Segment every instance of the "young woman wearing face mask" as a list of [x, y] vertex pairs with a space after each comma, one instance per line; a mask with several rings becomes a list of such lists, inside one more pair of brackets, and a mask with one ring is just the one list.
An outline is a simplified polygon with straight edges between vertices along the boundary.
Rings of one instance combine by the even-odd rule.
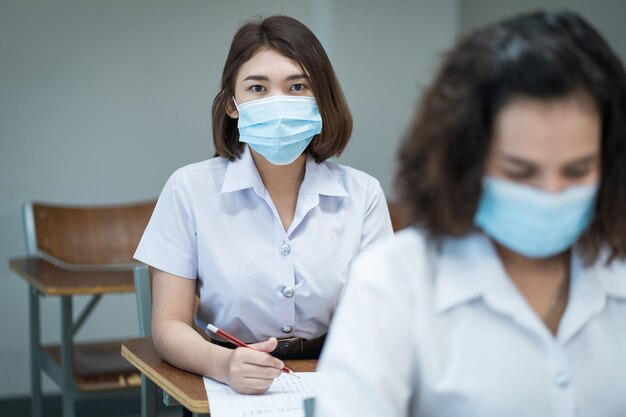
[[[352, 128], [351, 116], [333, 69], [319, 41], [301, 22], [283, 15], [243, 25], [234, 37], [223, 71], [221, 88], [214, 101], [212, 112], [215, 158], [181, 168], [172, 175], [165, 186], [135, 256], [154, 268], [152, 329], [155, 346], [164, 359], [178, 367], [222, 381], [240, 393], [263, 393], [281, 372], [283, 358], [317, 358], [353, 258], [392, 233], [387, 204], [379, 183], [372, 176], [325, 160], [341, 153], [347, 144]], [[203, 330], [211, 323], [255, 348], [236, 348], [212, 333], [213, 344], [193, 329], [193, 323]], [[201, 298], [194, 320], [194, 296]]]
[[625, 68], [598, 33], [578, 15], [568, 12], [539, 12], [515, 17], [468, 34], [449, 52], [432, 86], [428, 89], [400, 151], [397, 184], [399, 194], [412, 209], [415, 226], [355, 261], [347, 289], [336, 316], [320, 366], [322, 379], [316, 405], [319, 417], [350, 416], [579, 416], [598, 417], [623, 415], [626, 409], [626, 87]]

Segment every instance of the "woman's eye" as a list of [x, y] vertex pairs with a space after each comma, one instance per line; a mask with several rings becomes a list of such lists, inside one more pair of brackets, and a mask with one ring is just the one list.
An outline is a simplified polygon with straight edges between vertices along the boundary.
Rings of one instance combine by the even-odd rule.
[[303, 91], [307, 88], [306, 87], [304, 84], [300, 83], [299, 84], [295, 84], [291, 86], [291, 91], [297, 91], [295, 92]]
[[590, 171], [590, 169], [586, 168], [584, 169], [575, 169], [567, 170], [566, 169], [565, 174], [568, 178], [575, 179], [582, 178], [588, 175]]
[[249, 89], [254, 92], [263, 92], [265, 90], [263, 86], [259, 85], [251, 85]]
[[509, 179], [516, 180], [524, 180], [528, 179], [532, 177], [533, 173], [528, 171], [505, 171], [504, 173]]

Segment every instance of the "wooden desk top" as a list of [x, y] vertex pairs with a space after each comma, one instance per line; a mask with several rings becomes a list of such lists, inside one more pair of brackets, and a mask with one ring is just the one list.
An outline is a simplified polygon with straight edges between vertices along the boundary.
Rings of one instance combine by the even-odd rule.
[[12, 269], [40, 292], [47, 295], [61, 295], [98, 294], [126, 292], [134, 292], [133, 270], [89, 271], [77, 271], [63, 269], [41, 258], [34, 257], [32, 258], [13, 258], [9, 260], [9, 265]]
[[[122, 344], [122, 356], [161, 388], [178, 401], [182, 405], [194, 413], [205, 414], [209, 412], [209, 405], [202, 377], [175, 367], [162, 360], [155, 348], [151, 337], [128, 340]], [[296, 372], [310, 372], [315, 370], [317, 360], [286, 360], [284, 364]]]

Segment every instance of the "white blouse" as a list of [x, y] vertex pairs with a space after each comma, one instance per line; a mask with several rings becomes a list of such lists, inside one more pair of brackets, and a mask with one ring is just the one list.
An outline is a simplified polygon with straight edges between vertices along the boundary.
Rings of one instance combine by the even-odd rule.
[[329, 323], [347, 279], [349, 267], [356, 255], [393, 234], [385, 197], [377, 180], [358, 170], [328, 162], [317, 164], [311, 159], [307, 159], [305, 176], [299, 192], [295, 216], [289, 230], [285, 231], [271, 198], [264, 186], [247, 146], [240, 159], [231, 162], [221, 156], [176, 170], [165, 185], [135, 255], [136, 259], [164, 271], [188, 279], [198, 279], [198, 289], [201, 301], [195, 320], [202, 329], [210, 322], [247, 342], [261, 341], [271, 337], [301, 337], [309, 340], [327, 332]]
[[432, 249], [422, 231], [412, 228], [398, 233], [395, 238], [356, 260], [343, 300], [336, 314], [320, 365], [321, 378], [315, 417], [448, 416], [479, 417], [611, 417], [626, 416], [626, 261], [614, 261], [609, 268], [601, 261], [585, 267], [576, 252], [572, 258], [569, 302], [555, 338], [531, 308], [506, 274], [490, 240], [478, 233], [462, 238], [445, 240], [439, 251]]

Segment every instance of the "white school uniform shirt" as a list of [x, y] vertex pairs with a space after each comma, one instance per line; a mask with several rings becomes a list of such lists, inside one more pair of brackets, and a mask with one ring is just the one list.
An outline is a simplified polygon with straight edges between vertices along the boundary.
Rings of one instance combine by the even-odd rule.
[[295, 215], [288, 231], [284, 230], [276, 209], [262, 181], [247, 146], [240, 158], [233, 161], [218, 157], [181, 168], [170, 177], [163, 190], [135, 254], [136, 259], [166, 272], [188, 279], [196, 279], [201, 302], [194, 320], [201, 329], [212, 323], [246, 342], [262, 341], [270, 337], [297, 337], [311, 339], [325, 334], [347, 278], [350, 264], [356, 255], [393, 234], [386, 199], [377, 180], [361, 171], [329, 162], [317, 164], [310, 158], [306, 162], [305, 175], [299, 191]]
[[614, 261], [609, 268], [600, 261], [587, 268], [576, 253], [572, 258], [569, 301], [555, 338], [532, 309], [506, 274], [489, 239], [478, 233], [462, 238], [445, 240], [439, 251], [434, 250], [420, 230], [413, 228], [397, 233], [396, 238], [356, 259], [342, 302], [334, 319], [319, 366], [321, 377], [316, 404], [316, 417], [399, 417], [404, 416], [453, 417], [626, 417], [626, 261]]

